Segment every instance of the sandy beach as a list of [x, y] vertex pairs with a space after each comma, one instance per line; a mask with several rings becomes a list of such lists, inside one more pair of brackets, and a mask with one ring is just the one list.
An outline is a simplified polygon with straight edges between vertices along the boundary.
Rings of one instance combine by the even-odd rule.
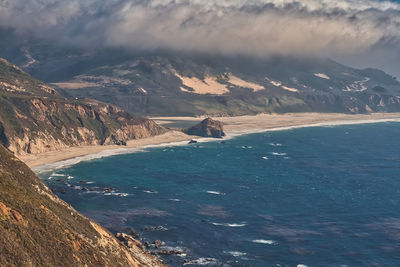
[[165, 134], [148, 138], [128, 141], [126, 146], [109, 145], [103, 146], [85, 146], [73, 147], [66, 149], [55, 151], [51, 151], [43, 153], [23, 156], [18, 157], [24, 162], [31, 168], [35, 168], [42, 165], [49, 164], [70, 159], [84, 156], [99, 153], [103, 151], [114, 150], [129, 149], [165, 143], [171, 143], [181, 141], [189, 140], [194, 138], [183, 133], [178, 131], [170, 131]]
[[[279, 130], [296, 127], [354, 124], [379, 122], [382, 121], [400, 121], [400, 113], [385, 113], [363, 114], [350, 115], [348, 114], [318, 113], [295, 113], [291, 114], [262, 114], [254, 116], [222, 117], [212, 117], [224, 123], [224, 129], [228, 136], [272, 130]], [[57, 151], [51, 151], [34, 155], [20, 156], [19, 158], [32, 168], [36, 168], [43, 165], [50, 164], [74, 158], [81, 157], [110, 150], [123, 150], [167, 143], [171, 143], [193, 139], [200, 139], [193, 136], [187, 135], [177, 130], [172, 130], [162, 135], [144, 139], [127, 141], [127, 146], [106, 145], [108, 146], [86, 146], [74, 147]], [[199, 122], [205, 117], [153, 117], [155, 121], [163, 126], [170, 127], [171, 123], [184, 123], [189, 124]]]

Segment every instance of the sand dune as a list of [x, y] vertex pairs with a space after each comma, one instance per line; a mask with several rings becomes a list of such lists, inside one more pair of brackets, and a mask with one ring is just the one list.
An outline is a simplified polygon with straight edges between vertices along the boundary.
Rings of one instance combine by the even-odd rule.
[[199, 94], [208, 94], [221, 95], [229, 92], [227, 85], [219, 83], [215, 77], [211, 77], [209, 76], [205, 77], [204, 81], [199, 79], [195, 77], [185, 77], [180, 75], [176, 73], [176, 76], [180, 78], [181, 79], [184, 86], [188, 87], [193, 89], [194, 90], [189, 90], [184, 87], [181, 87], [181, 90], [187, 92]]
[[238, 77], [231, 74], [230, 76], [229, 74], [229, 79], [228, 81], [229, 83], [240, 87], [252, 89], [254, 92], [262, 90], [266, 89], [265, 88], [265, 87], [256, 83], [246, 81]]
[[226, 81], [227, 84], [220, 83], [217, 77], [210, 76], [206, 76], [203, 81], [198, 78], [194, 77], [186, 77], [179, 74], [175, 72], [175, 75], [180, 79], [181, 79], [184, 86], [181, 87], [181, 90], [186, 92], [198, 94], [208, 94], [221, 95], [229, 92], [229, 84], [232, 85], [244, 88], [248, 88], [253, 90], [254, 92], [266, 89], [265, 87], [256, 83], [246, 81], [238, 77], [231, 74], [228, 75]]

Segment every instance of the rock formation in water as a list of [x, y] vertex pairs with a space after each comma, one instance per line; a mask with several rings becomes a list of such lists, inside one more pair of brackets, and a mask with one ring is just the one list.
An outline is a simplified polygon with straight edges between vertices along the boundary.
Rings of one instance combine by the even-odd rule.
[[133, 116], [115, 106], [92, 100], [70, 100], [62, 97], [52, 88], [30, 76], [17, 67], [0, 58], [0, 143], [18, 155], [31, 154], [60, 149], [73, 146], [88, 145], [106, 145], [110, 144], [125, 145], [127, 140], [143, 138], [163, 133], [165, 129], [148, 119]]
[[124, 266], [164, 266], [158, 259], [142, 249], [140, 241], [124, 235], [126, 242], [121, 242], [108, 231], [93, 221], [83, 216], [55, 195], [43, 183], [25, 164], [18, 160], [15, 156], [0, 145], [0, 266]]
[[186, 130], [185, 133], [189, 134], [190, 135], [194, 135], [198, 136], [207, 137], [221, 138], [226, 135], [225, 134], [223, 130], [223, 123], [219, 121], [214, 120], [210, 118], [207, 118], [198, 124]]

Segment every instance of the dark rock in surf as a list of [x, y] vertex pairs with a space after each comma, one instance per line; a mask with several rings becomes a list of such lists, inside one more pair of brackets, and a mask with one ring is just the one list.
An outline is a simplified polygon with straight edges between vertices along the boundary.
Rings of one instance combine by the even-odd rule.
[[155, 254], [162, 255], [177, 255], [184, 254], [180, 251], [176, 250], [161, 250], [159, 251]]
[[101, 190], [106, 193], [111, 193], [113, 190], [114, 189], [109, 187], [105, 187]]
[[133, 237], [137, 239], [140, 237], [138, 232], [132, 228], [128, 228], [129, 234]]
[[154, 243], [155, 246], [158, 250], [162, 245], [162, 241], [158, 240], [155, 240]]
[[134, 248], [135, 246], [142, 249], [143, 248], [143, 244], [142, 243], [131, 236], [127, 234], [123, 233], [118, 233], [115, 235], [117, 239], [121, 241], [126, 247], [130, 248]]
[[53, 188], [50, 190], [54, 193], [58, 193], [65, 194], [68, 192], [64, 189], [59, 189]]

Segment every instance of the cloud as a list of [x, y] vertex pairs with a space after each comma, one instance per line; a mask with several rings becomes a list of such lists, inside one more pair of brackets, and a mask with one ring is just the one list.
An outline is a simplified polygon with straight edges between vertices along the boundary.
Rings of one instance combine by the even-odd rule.
[[267, 56], [272, 54], [311, 55], [325, 55], [333, 57], [354, 57], [372, 54], [377, 50], [381, 56], [383, 51], [400, 52], [400, 5], [394, 2], [366, 0], [305, 0], [301, 1], [287, 0], [126, 0], [0, 0], [0, 26], [14, 27], [22, 32], [30, 32], [38, 36], [78, 44], [100, 44], [108, 46], [120, 46], [138, 50], [167, 49], [179, 51], [190, 51], [261, 56]]
[[226, 53], [238, 53], [262, 55], [274, 53], [283, 54], [291, 53], [298, 54], [308, 54], [333, 52], [338, 53], [348, 53], [367, 49], [389, 35], [388, 26], [393, 26], [390, 21], [384, 21], [383, 18], [393, 18], [400, 13], [391, 10], [367, 9], [357, 9], [353, 11], [345, 11], [336, 5], [332, 6], [319, 2], [319, 10], [316, 1], [310, 1], [309, 5], [304, 3], [284, 1], [280, 4], [256, 2], [252, 5], [242, 5], [239, 0], [231, 3], [213, 4], [203, 4], [196, 1], [187, 1], [183, 2], [163, 3], [146, 2], [139, 5], [130, 3], [125, 5], [115, 16], [115, 20], [107, 33], [107, 40], [109, 44], [124, 45], [132, 45], [139, 48], [176, 48], [182, 50], [214, 51]]

